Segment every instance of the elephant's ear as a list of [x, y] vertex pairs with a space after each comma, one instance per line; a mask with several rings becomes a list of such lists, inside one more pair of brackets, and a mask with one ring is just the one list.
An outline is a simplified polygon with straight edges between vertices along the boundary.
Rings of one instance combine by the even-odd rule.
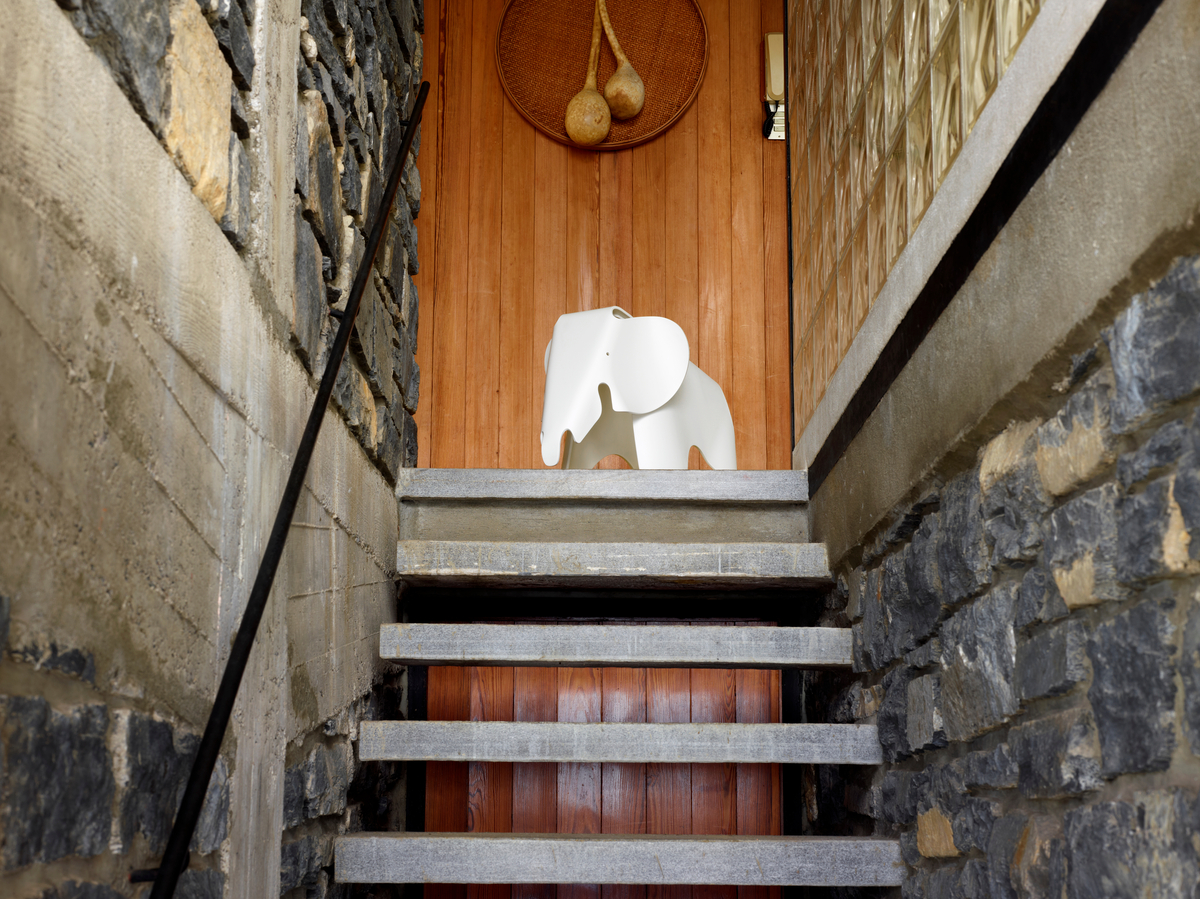
[[689, 362], [689, 347], [686, 335], [677, 323], [655, 315], [618, 320], [611, 332], [609, 376], [606, 380], [609, 385], [613, 410], [640, 414], [650, 412], [666, 403], [678, 390], [687, 374]]

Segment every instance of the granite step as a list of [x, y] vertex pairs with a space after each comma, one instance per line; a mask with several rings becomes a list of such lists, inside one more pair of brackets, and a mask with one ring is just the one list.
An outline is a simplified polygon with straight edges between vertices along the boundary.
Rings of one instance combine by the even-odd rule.
[[807, 477], [804, 471], [589, 471], [470, 469], [404, 469], [398, 476], [396, 492], [400, 510], [400, 539], [493, 542], [554, 542], [569, 533], [571, 541], [611, 543], [651, 541], [669, 543], [731, 542], [808, 542]]
[[849, 667], [852, 661], [852, 638], [850, 629], [752, 626], [618, 625], [386, 624], [380, 634], [380, 657], [404, 664], [431, 665], [469, 665], [657, 667], [707, 667], [777, 669], [803, 667]]
[[342, 883], [507, 883], [672, 884], [760, 886], [900, 886], [904, 870], [898, 841], [878, 838], [771, 836], [698, 836], [442, 833], [364, 833], [339, 837], [335, 842], [335, 878]]
[[400, 540], [397, 550], [397, 570], [400, 580], [418, 586], [500, 588], [509, 587], [644, 588], [689, 586], [719, 589], [825, 588], [833, 583], [823, 543], [683, 543], [633, 542], [629, 543], [424, 540]]
[[361, 761], [389, 760], [613, 763], [786, 764], [824, 764], [879, 765], [883, 760], [876, 725], [824, 724], [634, 723], [595, 723], [476, 721], [375, 721], [360, 724], [359, 757]]

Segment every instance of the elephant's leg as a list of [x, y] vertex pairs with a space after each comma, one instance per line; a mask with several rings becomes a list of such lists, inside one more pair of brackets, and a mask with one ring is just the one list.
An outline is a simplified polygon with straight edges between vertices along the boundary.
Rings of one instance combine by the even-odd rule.
[[639, 459], [634, 438], [631, 413], [613, 411], [608, 387], [602, 384], [599, 388], [602, 410], [600, 417], [580, 442], [575, 442], [568, 432], [563, 469], [591, 469], [608, 455], [615, 454], [623, 458], [634, 469], [638, 468]]
[[736, 469], [736, 452], [732, 419], [720, 386], [693, 364], [689, 363], [688, 372], [678, 392], [663, 406], [649, 413], [633, 416], [633, 433], [642, 469], [687, 469], [690, 446], [697, 446], [713, 469]]

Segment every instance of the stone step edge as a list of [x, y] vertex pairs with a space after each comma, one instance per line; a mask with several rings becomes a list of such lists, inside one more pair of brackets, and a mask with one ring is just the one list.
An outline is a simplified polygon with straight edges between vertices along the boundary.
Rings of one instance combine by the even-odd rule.
[[404, 664], [419, 664], [607, 667], [707, 667], [776, 669], [800, 667], [849, 667], [852, 662], [852, 637], [850, 629], [811, 628], [651, 625], [541, 625], [417, 624], [383, 624], [380, 634], [380, 657]]
[[902, 883], [905, 870], [898, 841], [878, 838], [765, 836], [701, 836], [443, 833], [380, 834], [364, 832], [335, 839], [335, 880], [345, 883], [563, 883], [788, 886], [896, 886]]
[[725, 582], [790, 581], [831, 582], [825, 545], [816, 543], [617, 543], [522, 542], [405, 540], [397, 545], [397, 572], [400, 577], [564, 578], [582, 581], [624, 578], [633, 581], [674, 581], [717, 580]]
[[808, 499], [807, 471], [722, 471], [600, 470], [578, 471], [519, 469], [402, 469], [397, 475], [396, 496], [402, 501], [597, 501], [739, 503], [806, 503]]
[[360, 761], [417, 761], [574, 762], [579, 763], [814, 764], [879, 765], [883, 759], [876, 725], [847, 724], [697, 723], [619, 723], [419, 721], [373, 721], [360, 723], [358, 747]]

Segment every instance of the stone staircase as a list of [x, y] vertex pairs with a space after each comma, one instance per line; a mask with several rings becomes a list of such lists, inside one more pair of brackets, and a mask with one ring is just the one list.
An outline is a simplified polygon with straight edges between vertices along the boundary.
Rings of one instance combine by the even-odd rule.
[[[396, 563], [404, 586], [435, 597], [440, 590], [559, 595], [588, 590], [642, 596], [668, 590], [674, 595], [760, 597], [831, 585], [824, 545], [809, 543], [805, 472], [407, 470], [398, 486], [401, 531]], [[897, 841], [858, 837], [436, 833], [363, 833], [340, 837], [335, 845], [337, 881], [368, 883], [550, 883], [879, 886], [900, 885], [903, 868]], [[879, 764], [883, 758], [874, 725], [800, 724], [652, 724], [429, 721], [366, 722], [360, 727], [359, 752], [361, 760], [548, 762]], [[824, 628], [581, 624], [413, 624], [386, 625], [381, 632], [381, 657], [411, 665], [466, 665], [759, 668], [848, 667], [851, 661], [850, 631]]]

